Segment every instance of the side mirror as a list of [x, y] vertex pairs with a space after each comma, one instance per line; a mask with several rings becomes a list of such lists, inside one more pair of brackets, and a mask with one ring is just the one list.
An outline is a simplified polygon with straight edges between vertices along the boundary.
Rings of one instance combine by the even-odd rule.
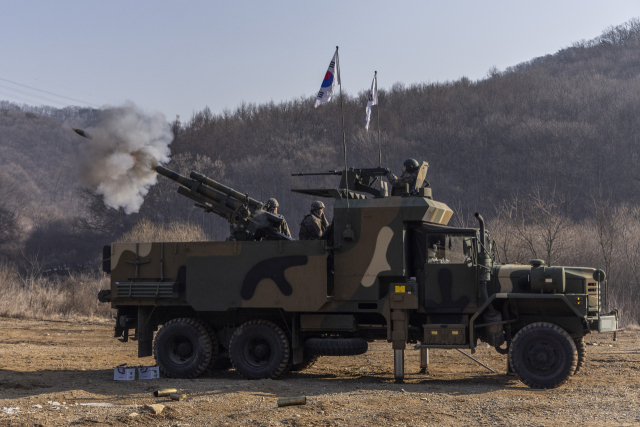
[[465, 237], [463, 241], [463, 252], [466, 257], [470, 258], [471, 256], [473, 244], [472, 238], [468, 237]]
[[465, 258], [465, 263], [468, 267], [472, 267], [475, 262], [474, 239], [471, 237], [465, 237], [463, 240], [463, 251]]

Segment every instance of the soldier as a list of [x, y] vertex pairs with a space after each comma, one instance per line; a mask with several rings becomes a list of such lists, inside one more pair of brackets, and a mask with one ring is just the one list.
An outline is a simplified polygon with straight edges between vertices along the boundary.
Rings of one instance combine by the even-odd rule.
[[[406, 190], [406, 184], [409, 184], [409, 192], [413, 191], [415, 186], [420, 165], [416, 159], [407, 159], [403, 164], [403, 172], [399, 178], [390, 172], [386, 175], [389, 182], [395, 190], [392, 194], [394, 195], [405, 196], [409, 195]], [[425, 179], [423, 186], [429, 186], [428, 182]]]
[[265, 205], [266, 210], [271, 213], [276, 215], [282, 218], [282, 222], [277, 230], [279, 232], [288, 237], [292, 237], [287, 223], [283, 216], [277, 213], [278, 208], [279, 204], [275, 198], [270, 198]]
[[299, 240], [313, 240], [321, 238], [329, 224], [323, 212], [325, 207], [321, 201], [314, 201], [311, 205], [311, 212], [304, 217], [300, 225]]

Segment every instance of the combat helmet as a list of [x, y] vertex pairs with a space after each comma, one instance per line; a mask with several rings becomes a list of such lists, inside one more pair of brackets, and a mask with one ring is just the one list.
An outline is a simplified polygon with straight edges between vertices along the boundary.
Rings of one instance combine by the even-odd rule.
[[403, 164], [407, 172], [412, 172], [418, 169], [420, 165], [419, 166], [419, 162], [416, 159], [410, 158], [406, 160], [405, 160]]
[[325, 205], [320, 201], [315, 201], [311, 203], [311, 211], [315, 211], [320, 209], [324, 209], [325, 207]]
[[275, 208], [279, 207], [279, 204], [275, 198], [270, 198], [265, 205], [266, 210], [272, 212]]

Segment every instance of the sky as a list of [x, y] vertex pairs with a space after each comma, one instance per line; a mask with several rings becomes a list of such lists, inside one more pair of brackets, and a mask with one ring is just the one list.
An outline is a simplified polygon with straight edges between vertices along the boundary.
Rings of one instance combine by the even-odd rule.
[[618, 25], [640, 15], [640, 4], [635, 1], [547, 0], [525, 1], [345, 1], [165, 1], [161, 0], [115, 1], [25, 1], [0, 0], [0, 100], [59, 107], [70, 105], [95, 106], [120, 105], [129, 100], [148, 111], [160, 111], [171, 121], [178, 114], [183, 122], [208, 106], [214, 114], [234, 109], [242, 103], [277, 102], [316, 95], [337, 44], [339, 48], [343, 90], [353, 95], [370, 87], [374, 71], [378, 71], [379, 88], [388, 88], [397, 82], [405, 84], [451, 81], [465, 76], [473, 80], [484, 78], [492, 66], [501, 70], [536, 57], [554, 53], [576, 41], [594, 38], [608, 27]]

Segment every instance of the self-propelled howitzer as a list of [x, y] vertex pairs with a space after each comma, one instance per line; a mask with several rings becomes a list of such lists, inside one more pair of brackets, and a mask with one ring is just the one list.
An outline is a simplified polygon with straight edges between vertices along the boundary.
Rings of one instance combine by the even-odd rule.
[[558, 388], [580, 369], [586, 359], [584, 336], [592, 332], [616, 332], [618, 318], [616, 312], [603, 313], [601, 285], [605, 284], [605, 272], [586, 267], [545, 266], [542, 260], [533, 260], [527, 265], [501, 263], [481, 215], [477, 215], [479, 228], [449, 227], [453, 212], [446, 204], [434, 200], [430, 187], [424, 187], [428, 164], [422, 163], [414, 185], [391, 192], [378, 180], [387, 172], [381, 168], [323, 172], [342, 177], [340, 185], [332, 188], [299, 188], [291, 191], [316, 198], [333, 199], [332, 227], [326, 229], [327, 240], [259, 240], [258, 232], [271, 233], [278, 219], [265, 214], [262, 203], [194, 172], [187, 178], [159, 166], [156, 171], [180, 184], [179, 193], [195, 201], [197, 206], [226, 218], [232, 225], [231, 240], [214, 242], [119, 242], [105, 247], [103, 270], [111, 275], [111, 288], [100, 293], [100, 300], [117, 310], [115, 336], [127, 341], [129, 330], [135, 329], [139, 357], [154, 355], [162, 373], [168, 376], [192, 378], [209, 369], [213, 370], [232, 366], [247, 379], [277, 378], [289, 369], [305, 369], [319, 356], [349, 356], [366, 353], [370, 339], [390, 341], [394, 356], [394, 377], [400, 382], [404, 375], [404, 355], [408, 344], [420, 351], [420, 366], [426, 368], [429, 349], [468, 349], [473, 353], [481, 340], [508, 357], [508, 368], [532, 388]]

